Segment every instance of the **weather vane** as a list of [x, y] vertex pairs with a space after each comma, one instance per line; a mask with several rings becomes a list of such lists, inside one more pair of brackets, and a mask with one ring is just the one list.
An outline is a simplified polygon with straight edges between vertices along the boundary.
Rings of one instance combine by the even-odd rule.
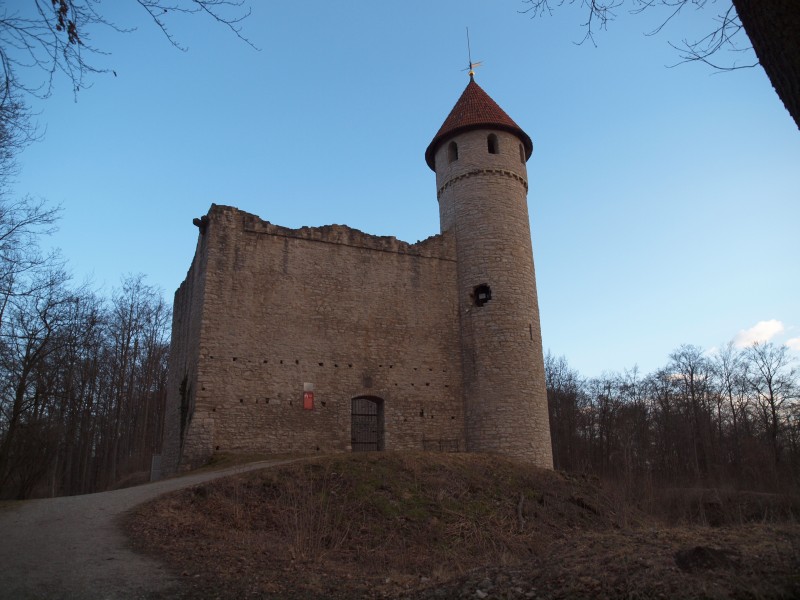
[[467, 37], [468, 53], [469, 65], [467, 69], [462, 69], [469, 72], [470, 79], [474, 76], [474, 69], [482, 65], [482, 61], [478, 61], [473, 64], [471, 57], [471, 52], [469, 34], [469, 30], [467, 26], [466, 31]]

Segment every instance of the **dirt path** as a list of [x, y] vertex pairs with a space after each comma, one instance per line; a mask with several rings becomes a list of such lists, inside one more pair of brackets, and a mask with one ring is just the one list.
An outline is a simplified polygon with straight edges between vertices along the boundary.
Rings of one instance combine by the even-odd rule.
[[117, 526], [117, 517], [137, 505], [164, 493], [227, 475], [288, 463], [297, 459], [286, 459], [259, 462], [195, 474], [130, 488], [95, 494], [18, 502], [0, 502], [0, 599], [125, 599], [146, 598], [150, 593], [167, 591], [178, 582], [160, 563], [135, 553], [129, 548], [127, 539]]

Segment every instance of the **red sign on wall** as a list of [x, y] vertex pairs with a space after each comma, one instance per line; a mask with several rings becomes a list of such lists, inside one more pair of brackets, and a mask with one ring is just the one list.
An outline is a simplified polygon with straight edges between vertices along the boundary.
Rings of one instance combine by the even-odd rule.
[[303, 410], [314, 410], [314, 391], [304, 391], [303, 396]]

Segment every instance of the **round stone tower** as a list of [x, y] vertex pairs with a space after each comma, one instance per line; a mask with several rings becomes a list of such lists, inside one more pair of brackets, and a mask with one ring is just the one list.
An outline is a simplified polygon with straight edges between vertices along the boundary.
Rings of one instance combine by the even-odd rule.
[[532, 153], [532, 140], [486, 93], [470, 76], [470, 82], [425, 152], [426, 163], [435, 171], [441, 228], [455, 237], [467, 447], [469, 451], [497, 453], [552, 469], [552, 454], [547, 405], [539, 315], [527, 203], [528, 185], [526, 163]]

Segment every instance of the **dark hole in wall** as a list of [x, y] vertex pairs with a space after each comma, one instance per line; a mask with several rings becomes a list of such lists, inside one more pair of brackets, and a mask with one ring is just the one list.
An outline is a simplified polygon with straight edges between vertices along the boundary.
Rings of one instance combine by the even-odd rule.
[[474, 288], [473, 295], [474, 301], [476, 306], [481, 307], [483, 306], [492, 299], [492, 294], [490, 286], [487, 284], [480, 284]]

